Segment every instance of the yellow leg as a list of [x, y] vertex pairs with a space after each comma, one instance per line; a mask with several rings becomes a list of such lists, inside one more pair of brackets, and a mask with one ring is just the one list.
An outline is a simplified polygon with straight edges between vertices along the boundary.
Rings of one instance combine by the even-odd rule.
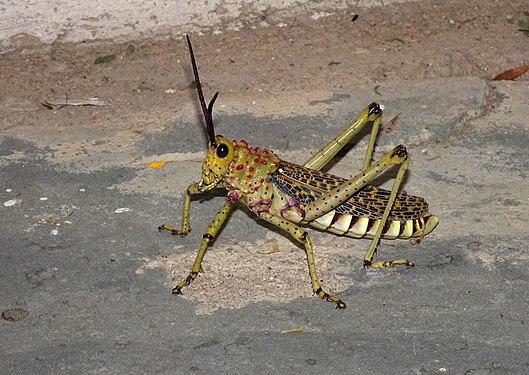
[[322, 289], [316, 270], [313, 247], [309, 234], [304, 230], [293, 223], [279, 217], [266, 212], [259, 213], [259, 217], [276, 226], [286, 231], [291, 235], [299, 242], [304, 245], [308, 263], [309, 273], [313, 290], [319, 297], [335, 303], [337, 309], [344, 309], [347, 305], [337, 297], [329, 294]]
[[400, 165], [399, 169], [395, 178], [389, 198], [378, 227], [374, 237], [364, 257], [364, 267], [368, 266], [376, 268], [383, 267], [389, 267], [393, 265], [399, 265], [414, 266], [414, 264], [406, 259], [400, 259], [392, 261], [384, 261], [372, 262], [383, 231], [387, 221], [398, 191], [410, 161], [408, 154], [406, 154]]
[[369, 168], [371, 164], [375, 146], [376, 140], [378, 133], [382, 120], [382, 111], [379, 106], [373, 107], [374, 103], [369, 107], [372, 113], [370, 116], [374, 117], [372, 128], [366, 153], [363, 166], [362, 171], [363, 172]]
[[331, 141], [323, 148], [304, 163], [302, 166], [316, 170], [321, 170], [349, 141], [367, 124], [372, 123], [373, 125], [369, 143], [364, 162], [363, 170], [367, 169], [371, 162], [375, 143], [382, 116], [382, 111], [377, 103], [373, 103], [364, 109], [364, 110], [356, 120], [352, 123], [341, 133]]
[[194, 183], [188, 187], [185, 193], [184, 203], [183, 204], [182, 221], [180, 230], [175, 229], [168, 224], [163, 224], [158, 227], [159, 231], [167, 230], [173, 235], [186, 235], [191, 230], [189, 217], [190, 215], [190, 204], [192, 195], [196, 195], [201, 193], [200, 187], [200, 183]]
[[[348, 200], [351, 196], [370, 183], [374, 179], [379, 176], [392, 166], [404, 163], [408, 156], [405, 146], [399, 145], [385, 155], [381, 160], [367, 168], [366, 170], [335, 188], [322, 195], [317, 199], [309, 204], [305, 208], [305, 216], [303, 222], [308, 223], [326, 214]], [[388, 206], [390, 210], [396, 195], [398, 187], [402, 179], [402, 176], [397, 186], [394, 185], [394, 195], [393, 200]], [[402, 173], [403, 174], [408, 164], [406, 163]], [[383, 227], [386, 222], [382, 222], [379, 226]]]
[[369, 166], [360, 174], [343, 183], [343, 184], [322, 195], [317, 199], [309, 204], [305, 208], [305, 216], [302, 223], [308, 223], [326, 214], [337, 207], [342, 204], [376, 177], [380, 175], [393, 165], [400, 165], [387, 203], [372, 241], [364, 257], [364, 266], [379, 267], [387, 267], [398, 264], [403, 264], [411, 267], [414, 264], [405, 259], [401, 259], [393, 261], [377, 262], [372, 262], [375, 253], [395, 200], [406, 170], [409, 164], [409, 156], [406, 149], [403, 145], [398, 145], [378, 162]]
[[188, 187], [186, 191], [183, 205], [182, 220], [181, 227], [179, 230], [175, 229], [169, 224], [163, 224], [158, 227], [158, 229], [161, 233], [164, 229], [168, 231], [173, 235], [185, 235], [191, 231], [189, 216], [190, 218], [190, 207], [191, 197], [208, 191], [213, 189], [217, 187], [223, 187], [219, 184], [204, 185], [201, 180], [200, 182], [192, 184]]
[[198, 252], [189, 275], [175, 286], [172, 291], [173, 294], [181, 294], [181, 289], [192, 281], [196, 279], [201, 269], [202, 261], [207, 251], [208, 246], [222, 226], [226, 219], [233, 205], [233, 201], [231, 199], [227, 199], [225, 203], [208, 227], [205, 232]]
[[[367, 124], [372, 123], [372, 128], [361, 174], [354, 177], [342, 185], [323, 195], [305, 208], [305, 215], [304, 222], [309, 222], [322, 216], [343, 203], [372, 180], [394, 164], [400, 164], [399, 170], [396, 177], [385, 209], [374, 237], [364, 257], [364, 266], [379, 267], [388, 267], [399, 264], [410, 266], [415, 265], [406, 259], [401, 259], [389, 261], [372, 262], [374, 255], [390, 213], [405, 172], [409, 163], [409, 158], [404, 146], [397, 146], [375, 165], [371, 165], [376, 139], [382, 119], [382, 111], [377, 103], [372, 103], [364, 110], [360, 116], [341, 133], [317, 153], [304, 163], [305, 167], [320, 170]], [[435, 227], [437, 221], [431, 226]]]

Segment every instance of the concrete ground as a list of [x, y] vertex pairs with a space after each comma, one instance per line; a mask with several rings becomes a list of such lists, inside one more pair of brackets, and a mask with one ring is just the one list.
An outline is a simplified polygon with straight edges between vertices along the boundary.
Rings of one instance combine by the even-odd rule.
[[[203, 38], [194, 39], [207, 97], [220, 88], [215, 117], [217, 132], [230, 138], [247, 140], [251, 145], [270, 148], [287, 160], [300, 163], [351, 122], [371, 100], [384, 104], [386, 122], [401, 113], [396, 126], [380, 131], [376, 158], [398, 143], [407, 144], [412, 159], [403, 190], [427, 198], [431, 212], [440, 217], [440, 226], [417, 246], [404, 241], [382, 241], [376, 259], [408, 258], [416, 263], [415, 268], [362, 269], [362, 256], [370, 243], [311, 230], [321, 283], [348, 304], [343, 312], [312, 295], [302, 250], [287, 237], [257, 221], [243, 209], [235, 211], [205, 257], [203, 274], [179, 296], [170, 295], [173, 284], [187, 275], [205, 229], [223, 202], [222, 192], [192, 201], [192, 231], [187, 237], [173, 237], [156, 229], [162, 223], [179, 224], [184, 188], [199, 179], [205, 142], [194, 91], [189, 89], [187, 56], [177, 55], [185, 73], [155, 69], [139, 58], [129, 64], [157, 76], [140, 88], [133, 74], [120, 81], [127, 57], [112, 65], [87, 66], [76, 60], [70, 65], [57, 58], [66, 48], [28, 55], [3, 55], [2, 76], [13, 89], [0, 98], [3, 119], [0, 140], [0, 352], [0, 374], [232, 374], [529, 374], [529, 285], [528, 216], [529, 81], [493, 81], [477, 74], [384, 80], [366, 74], [366, 84], [343, 80], [325, 87], [309, 84], [319, 73], [316, 62], [308, 79], [302, 66], [280, 71], [286, 81], [272, 77], [260, 86], [245, 88], [212, 84], [232, 75], [244, 81], [238, 69], [261, 70], [260, 76], [248, 79], [267, 79], [267, 61], [253, 68], [237, 60], [229, 69], [219, 63], [214, 47], [199, 49]], [[43, 108], [29, 90], [61, 98], [63, 86], [72, 94], [81, 86], [108, 94], [102, 97], [111, 106]], [[359, 170], [367, 139], [364, 135], [329, 170], [347, 178]], [[344, 59], [322, 63], [321, 74], [330, 80], [349, 74]], [[168, 82], [180, 73], [186, 78], [167, 88], [157, 82]], [[128, 83], [137, 89], [120, 92], [113, 85]], [[148, 168], [148, 162], [165, 160], [163, 168]], [[375, 184], [385, 186], [391, 182], [391, 172]], [[399, 56], [383, 62], [397, 69]], [[413, 71], [414, 54], [409, 53], [408, 75]], [[381, 73], [378, 59], [373, 59], [372, 72]], [[299, 97], [290, 88], [302, 81]], [[501, 52], [511, 68], [514, 56]], [[513, 45], [527, 45], [526, 39], [517, 39]], [[223, 72], [221, 78], [210, 73], [217, 69]], [[311, 30], [319, 35], [329, 28]], [[469, 70], [477, 66], [467, 58]], [[411, 41], [408, 48], [422, 49]], [[250, 47], [241, 42], [241, 52]], [[177, 58], [169, 53], [168, 63]]]
[[[527, 159], [529, 99], [527, 82], [489, 82], [471, 78], [410, 83], [401, 81], [381, 89], [387, 111], [402, 113], [393, 132], [380, 134], [380, 149], [396, 141], [409, 143], [413, 158], [405, 189], [428, 198], [431, 211], [439, 215], [442, 224], [418, 246], [384, 241], [379, 249], [379, 258], [405, 256], [418, 263], [414, 269], [363, 270], [360, 259], [368, 241], [341, 239], [335, 244], [321, 239], [335, 235], [313, 232], [317, 256], [338, 257], [338, 269], [326, 268], [323, 280], [335, 271], [350, 281], [340, 297], [349, 304], [344, 312], [312, 296], [300, 249], [283, 240], [281, 250], [301, 264], [290, 282], [306, 290], [305, 297], [281, 302], [253, 302], [238, 308], [220, 308], [196, 314], [203, 302], [170, 295], [171, 280], [164, 267], [145, 267], [151, 259], [189, 253], [186, 263], [176, 264], [177, 277], [185, 277], [205, 226], [219, 206], [221, 198], [192, 202], [194, 232], [183, 239], [158, 233], [156, 226], [164, 221], [179, 222], [183, 186], [199, 177], [199, 156], [159, 169], [111, 166], [96, 172], [71, 170], [58, 165], [49, 152], [51, 145], [43, 148], [18, 137], [3, 137], [1, 145], [2, 216], [0, 300], [4, 316], [16, 321], [1, 320], [1, 374], [110, 373], [314, 373], [521, 374], [529, 372], [528, 290], [527, 213], [529, 206], [527, 191]], [[328, 98], [326, 115], [309, 119], [301, 114], [287, 119], [219, 115], [219, 129], [241, 134], [245, 122], [252, 122], [252, 138], [287, 155], [311, 151], [358, 111], [356, 95]], [[252, 269], [254, 258], [264, 258], [269, 268], [283, 267], [272, 256], [232, 246], [240, 241], [259, 242], [271, 228], [262, 229], [251, 217], [240, 210], [233, 215], [208, 255], [215, 262], [217, 247], [239, 252], [238, 269]], [[169, 148], [190, 152], [197, 148], [177, 136], [196, 125], [175, 120], [168, 131], [156, 138], [138, 140], [146, 155]], [[227, 283], [213, 292], [226, 301], [237, 300], [253, 286], [226, 273]], [[174, 194], [135, 193], [117, 187], [131, 183], [140, 176], [149, 186], [177, 184]], [[310, 128], [310, 137], [301, 141], [290, 129], [277, 137], [284, 125], [300, 130]], [[276, 280], [265, 279], [259, 286], [274, 293]], [[205, 276], [184, 291], [191, 299]], [[341, 161], [332, 170], [344, 174], [351, 168]], [[300, 326], [304, 332], [281, 333]], [[267, 126], [277, 126], [277, 131], [269, 132]], [[288, 295], [291, 285], [283, 285]]]

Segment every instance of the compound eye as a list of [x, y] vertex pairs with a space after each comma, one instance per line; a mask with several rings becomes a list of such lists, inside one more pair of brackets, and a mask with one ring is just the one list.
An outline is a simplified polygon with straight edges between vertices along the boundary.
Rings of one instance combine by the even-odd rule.
[[216, 152], [216, 153], [219, 158], [223, 158], [227, 156], [229, 152], [228, 146], [226, 144], [222, 143], [217, 147]]

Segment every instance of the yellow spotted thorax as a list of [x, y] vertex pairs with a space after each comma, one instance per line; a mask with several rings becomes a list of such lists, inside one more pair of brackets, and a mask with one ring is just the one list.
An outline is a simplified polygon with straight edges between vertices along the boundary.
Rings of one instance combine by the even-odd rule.
[[259, 190], [263, 185], [267, 185], [267, 178], [279, 167], [280, 159], [272, 151], [265, 149], [253, 148], [249, 147], [246, 141], [242, 140], [238, 142], [233, 140], [231, 144], [234, 151], [233, 161], [230, 165], [226, 175], [228, 183], [233, 187], [245, 193], [250, 193]]

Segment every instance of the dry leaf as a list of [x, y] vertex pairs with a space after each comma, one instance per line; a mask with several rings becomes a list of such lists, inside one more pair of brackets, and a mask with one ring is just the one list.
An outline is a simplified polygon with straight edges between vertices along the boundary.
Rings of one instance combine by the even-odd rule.
[[419, 245], [422, 241], [422, 237], [418, 238], [410, 238], [408, 242], [411, 244], [409, 245]]
[[41, 103], [48, 109], [59, 108], [65, 106], [91, 106], [102, 107], [108, 105], [104, 101], [97, 98], [73, 98], [71, 99], [67, 98], [62, 99], [56, 99], [46, 100]]
[[163, 161], [154, 161], [146, 165], [150, 167], [150, 168], [157, 169], [163, 167], [166, 163]]
[[517, 78], [529, 70], [529, 65], [524, 65], [519, 67], [507, 70], [497, 75], [492, 79], [494, 80], [513, 80]]
[[392, 131], [396, 125], [399, 119], [400, 113], [399, 113], [393, 117], [390, 121], [385, 124], [384, 129], [385, 132], [388, 133]]
[[298, 328], [288, 329], [290, 330], [285, 330], [281, 331], [282, 334], [298, 332], [302, 332], [304, 331], [304, 327], [296, 327]]
[[29, 314], [29, 312], [25, 310], [18, 308], [13, 308], [15, 309], [10, 309], [6, 310], [2, 313], [2, 317], [6, 320], [12, 322], [16, 322], [25, 319]]
[[281, 251], [278, 243], [276, 243], [272, 245], [263, 250], [258, 250], [257, 252], [260, 254], [269, 254]]

